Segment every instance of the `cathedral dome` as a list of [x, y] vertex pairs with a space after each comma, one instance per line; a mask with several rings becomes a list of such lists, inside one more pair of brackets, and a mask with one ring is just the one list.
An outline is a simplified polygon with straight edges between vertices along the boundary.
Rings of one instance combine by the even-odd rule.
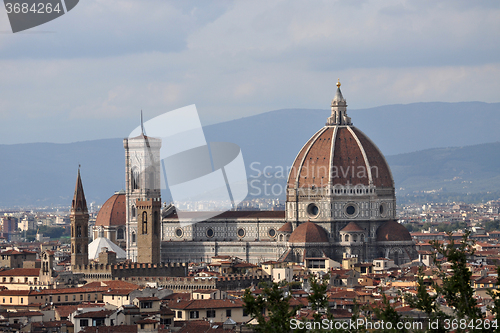
[[392, 241], [412, 241], [411, 235], [407, 229], [395, 220], [391, 220], [386, 222], [379, 227], [377, 231], [377, 241], [381, 242]]
[[308, 221], [299, 225], [291, 234], [289, 240], [290, 243], [325, 243], [329, 242], [327, 232], [323, 228], [312, 222]]
[[387, 162], [382, 154], [373, 142], [362, 132], [354, 126], [325, 126], [316, 133], [301, 149], [294, 162], [288, 178], [288, 188], [301, 188], [322, 187], [340, 185], [356, 185], [361, 184], [366, 186], [393, 188], [393, 179]]
[[119, 191], [121, 192], [117, 192], [107, 200], [101, 208], [97, 216], [95, 226], [125, 226], [126, 222], [126, 197], [124, 191]]
[[329, 185], [354, 186], [358, 185], [373, 186], [380, 188], [393, 188], [393, 178], [387, 162], [377, 146], [362, 132], [352, 125], [350, 118], [346, 114], [347, 104], [340, 91], [340, 82], [336, 94], [332, 102], [332, 114], [327, 120], [326, 125], [313, 135], [309, 141], [305, 144], [296, 157], [289, 175], [287, 187], [290, 189], [295, 188], [323, 188]]

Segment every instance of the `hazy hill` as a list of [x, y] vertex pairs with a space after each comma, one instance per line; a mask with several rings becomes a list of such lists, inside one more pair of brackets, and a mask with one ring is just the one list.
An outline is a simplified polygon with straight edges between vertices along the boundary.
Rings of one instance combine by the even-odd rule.
[[[500, 141], [500, 103], [490, 104], [478, 102], [462, 103], [420, 103], [405, 105], [391, 105], [362, 110], [347, 110], [354, 124], [371, 138], [386, 155], [402, 154], [388, 157], [395, 178], [399, 196], [407, 195], [417, 191], [429, 191], [470, 193], [496, 191], [500, 182], [496, 173], [500, 165], [500, 148], [498, 143], [483, 145], [478, 144]], [[0, 207], [23, 206], [68, 205], [73, 194], [78, 164], [82, 164], [82, 177], [88, 201], [101, 204], [116, 191], [124, 187], [124, 154], [122, 138], [62, 144], [40, 143], [12, 145], [0, 145]], [[247, 176], [254, 176], [266, 166], [271, 166], [266, 170], [273, 174], [291, 164], [303, 144], [323, 125], [330, 114], [330, 110], [314, 110], [294, 109], [273, 111], [254, 116], [208, 126], [204, 129], [208, 141], [227, 141], [236, 143], [241, 147], [247, 168]], [[462, 148], [427, 149], [428, 148], [467, 146]], [[285, 179], [274, 179], [279, 183], [284, 185]], [[258, 162], [253, 169], [249, 168], [251, 162]]]

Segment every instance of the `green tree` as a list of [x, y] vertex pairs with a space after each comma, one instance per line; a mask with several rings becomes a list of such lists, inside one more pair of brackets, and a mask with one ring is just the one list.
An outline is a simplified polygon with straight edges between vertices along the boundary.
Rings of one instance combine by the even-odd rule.
[[371, 310], [376, 317], [376, 320], [382, 322], [386, 323], [390, 322], [392, 324], [391, 328], [386, 328], [390, 326], [385, 325], [383, 329], [376, 330], [379, 332], [407, 332], [407, 330], [403, 328], [404, 329], [397, 329], [397, 324], [402, 322], [402, 317], [394, 308], [387, 298], [385, 294], [383, 296], [382, 303], [377, 304], [370, 307]]
[[326, 292], [328, 288], [329, 278], [329, 274], [325, 275], [319, 282], [315, 275], [309, 274], [310, 291], [308, 297], [307, 297], [312, 310], [315, 311], [314, 316], [315, 320], [320, 320], [321, 316], [321, 311], [324, 310], [327, 312], [328, 308], [328, 296]]
[[[490, 307], [490, 309], [492, 313], [493, 314], [497, 324], [500, 326], [500, 266], [498, 266], [497, 269], [497, 280], [495, 285], [495, 289], [491, 289], [487, 291], [487, 293], [492, 299], [493, 303]], [[500, 332], [500, 327], [497, 327], [492, 331], [496, 332]]]
[[433, 332], [437, 333], [442, 332], [446, 332], [444, 325], [444, 320], [448, 318], [449, 320], [449, 316], [445, 315], [439, 308], [437, 301], [438, 296], [437, 294], [431, 295], [427, 290], [427, 286], [425, 283], [425, 278], [422, 266], [419, 269], [417, 284], [417, 295], [410, 295], [405, 297], [406, 302], [408, 303], [410, 307], [423, 311], [427, 316], [431, 323], [437, 322], [437, 327], [430, 328], [428, 324], [424, 331], [427, 332]]
[[435, 260], [438, 269], [437, 272], [442, 281], [442, 285], [434, 284], [435, 290], [445, 298], [449, 306], [453, 307], [456, 315], [458, 319], [466, 318], [471, 319], [478, 319], [483, 317], [481, 312], [474, 297], [474, 290], [471, 284], [472, 271], [467, 268], [467, 257], [474, 254], [473, 241], [469, 240], [470, 231], [466, 231], [458, 247], [449, 233], [448, 243], [440, 244], [437, 241], [431, 242], [437, 253], [442, 255], [451, 265], [451, 274], [442, 269], [441, 261]]
[[250, 289], [246, 289], [243, 298], [244, 304], [244, 308], [251, 317], [257, 320], [258, 324], [253, 327], [254, 331], [265, 333], [271, 332], [276, 333], [290, 333], [290, 319], [295, 315], [295, 309], [290, 309], [290, 295], [285, 295], [285, 288], [281, 288], [279, 283], [272, 283], [272, 286], [267, 286], [263, 289], [261, 294], [256, 297], [255, 298]]

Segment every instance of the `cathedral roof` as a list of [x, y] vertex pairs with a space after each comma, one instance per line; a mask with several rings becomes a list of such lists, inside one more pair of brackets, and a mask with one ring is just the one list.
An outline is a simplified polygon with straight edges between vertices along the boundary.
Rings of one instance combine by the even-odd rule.
[[308, 221], [299, 225], [293, 232], [290, 237], [289, 240], [290, 243], [325, 243], [329, 242], [327, 232], [323, 228], [312, 222]]
[[292, 225], [290, 221], [287, 222], [280, 227], [280, 229], [278, 229], [278, 232], [284, 232], [291, 233], [293, 230]]
[[408, 230], [401, 224], [394, 220], [391, 220], [386, 222], [379, 227], [377, 231], [377, 240], [382, 242], [387, 241], [411, 241], [412, 239], [410, 234]]
[[347, 105], [340, 89], [340, 82], [338, 82], [336, 94], [332, 102], [332, 114], [327, 120], [327, 124], [311, 137], [298, 154], [294, 162], [288, 178], [288, 188], [320, 188], [338, 185], [349, 185], [354, 186], [359, 184], [369, 186], [393, 188], [393, 180], [391, 172], [387, 162], [377, 146], [360, 130], [353, 126], [346, 112]]
[[87, 211], [87, 206], [85, 197], [81, 178], [80, 173], [80, 169], [78, 169], [77, 181], [76, 182], [74, 196], [72, 202], [72, 212], [82, 212], [86, 213]]
[[362, 132], [354, 126], [326, 126], [321, 129], [306, 143], [297, 156], [294, 162], [288, 178], [288, 188], [300, 187], [325, 187], [329, 184], [333, 185], [356, 185], [361, 184], [367, 186], [371, 183], [377, 187], [393, 187], [393, 179], [389, 166], [382, 154], [371, 140]]
[[88, 256], [89, 260], [98, 259], [101, 252], [102, 252], [103, 248], [107, 248], [108, 250], [116, 253], [116, 259], [126, 259], [126, 252], [107, 238], [103, 237], [98, 237], [88, 245]]
[[354, 222], [351, 222], [345, 226], [342, 230], [339, 231], [344, 232], [357, 232], [361, 231], [364, 232], [365, 230], [360, 227]]
[[126, 223], [126, 196], [124, 191], [119, 191], [121, 192], [117, 192], [106, 201], [99, 211], [97, 216], [95, 226], [124, 226]]

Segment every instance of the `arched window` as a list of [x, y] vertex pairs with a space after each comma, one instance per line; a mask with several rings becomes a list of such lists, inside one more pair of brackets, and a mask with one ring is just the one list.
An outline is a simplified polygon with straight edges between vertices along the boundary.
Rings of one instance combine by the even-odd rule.
[[76, 238], [77, 237], [81, 237], [82, 235], [82, 230], [81, 226], [77, 226]]
[[135, 243], [136, 241], [136, 236], [135, 232], [132, 232], [132, 236], [131, 239], [132, 243]]
[[139, 188], [139, 171], [136, 169], [138, 168], [132, 168], [131, 175], [131, 184], [132, 190], [140, 189]]
[[135, 218], [136, 216], [136, 210], [135, 206], [132, 206], [132, 217]]
[[117, 231], [117, 239], [123, 239], [124, 237], [124, 232], [122, 228], [119, 228]]
[[145, 234], [149, 233], [147, 231], [147, 212], [145, 211], [143, 211], [142, 216], [142, 234]]
[[349, 235], [346, 234], [345, 237], [345, 241], [348, 242], [349, 242]]
[[81, 245], [79, 244], [77, 244], [77, 253], [81, 253]]

